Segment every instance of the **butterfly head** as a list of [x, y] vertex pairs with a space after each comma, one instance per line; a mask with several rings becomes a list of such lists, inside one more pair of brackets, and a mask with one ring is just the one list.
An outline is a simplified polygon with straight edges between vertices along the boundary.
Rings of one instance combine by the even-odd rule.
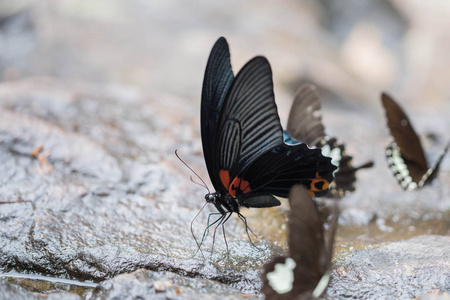
[[205, 195], [205, 199], [207, 203], [211, 203], [216, 204], [221, 197], [220, 197], [219, 193], [215, 192], [213, 193], [209, 193]]

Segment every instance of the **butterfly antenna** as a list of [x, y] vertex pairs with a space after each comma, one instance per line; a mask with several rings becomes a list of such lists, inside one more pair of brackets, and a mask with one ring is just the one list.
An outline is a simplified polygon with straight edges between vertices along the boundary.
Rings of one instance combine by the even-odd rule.
[[209, 191], [206, 185], [203, 184], [195, 181], [191, 175], [190, 178], [191, 182], [193, 182], [193, 183], [198, 185], [207, 189], [208, 191], [209, 193]]
[[208, 191], [209, 194], [210, 192], [210, 191], [206, 184], [200, 176], [185, 162], [181, 159], [177, 152], [177, 148], [175, 151], [175, 154], [180, 161], [190, 170], [200, 179], [204, 186]]

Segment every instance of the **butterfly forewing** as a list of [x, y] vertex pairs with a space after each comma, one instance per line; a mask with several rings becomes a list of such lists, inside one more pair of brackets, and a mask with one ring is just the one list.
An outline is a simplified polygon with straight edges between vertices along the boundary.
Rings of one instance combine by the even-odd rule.
[[321, 112], [320, 114], [321, 104], [317, 90], [312, 84], [306, 84], [300, 87], [295, 96], [289, 116], [287, 127], [287, 130], [291, 136], [298, 140], [311, 146], [315, 145], [323, 139], [325, 138], [325, 130], [322, 121]]
[[[276, 258], [270, 263], [266, 265], [263, 277], [263, 286], [262, 291], [265, 295], [267, 299], [312, 299], [312, 292], [317, 293], [316, 297], [323, 293], [328, 285], [334, 237], [337, 226], [337, 206], [333, 212], [333, 217], [329, 233], [329, 240], [325, 242], [323, 226], [318, 210], [315, 203], [310, 196], [308, 191], [302, 186], [297, 185], [292, 188], [289, 198], [291, 208], [289, 220], [289, 257], [280, 257]], [[321, 282], [326, 282], [323, 286], [317, 286]]]
[[290, 255], [298, 265], [297, 266], [300, 275], [304, 275], [306, 277], [296, 276], [295, 281], [300, 283], [310, 281], [313, 289], [322, 276], [324, 271], [321, 263], [327, 255], [324, 238], [323, 225], [319, 215], [318, 208], [307, 191], [302, 186], [294, 186], [289, 196], [289, 201], [291, 209], [289, 224], [289, 247]]
[[409, 174], [414, 182], [418, 183], [424, 174], [428, 169], [428, 167], [422, 146], [421, 146], [420, 141], [409, 120], [405, 113], [402, 109], [390, 96], [383, 92], [382, 97], [382, 102], [385, 109], [389, 128], [392, 136], [399, 149], [404, 162], [409, 170]]
[[282, 131], [274, 98], [271, 67], [265, 57], [256, 57], [245, 65], [236, 77], [231, 86], [225, 99], [219, 119], [216, 135], [216, 149], [215, 153], [219, 154], [220, 170], [227, 170], [231, 178], [235, 178], [239, 172], [251, 164], [254, 160], [268, 149], [282, 143]]
[[233, 72], [230, 62], [230, 57], [229, 48], [225, 38], [221, 37], [216, 42], [210, 54], [205, 72], [202, 92], [201, 111], [201, 131], [203, 150], [206, 163], [209, 175], [216, 190], [223, 190], [222, 185], [215, 171], [214, 164], [214, 145], [216, 134], [218, 120], [220, 111], [227, 92], [234, 78]]

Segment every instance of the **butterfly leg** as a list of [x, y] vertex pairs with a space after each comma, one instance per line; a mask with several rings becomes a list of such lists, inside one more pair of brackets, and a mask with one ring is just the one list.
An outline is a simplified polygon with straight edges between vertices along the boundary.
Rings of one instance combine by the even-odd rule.
[[[221, 217], [210, 224], [210, 219], [212, 215], [223, 215], [220, 213], [210, 213], [208, 217], [207, 226], [205, 229], [201, 240], [199, 244], [193, 233], [192, 231], [192, 234], [197, 244], [198, 248], [192, 257], [196, 257], [195, 256], [199, 251], [201, 252], [203, 257], [205, 256], [201, 250], [201, 246], [205, 240], [209, 232], [209, 228], [221, 220], [222, 217]], [[191, 232], [192, 230], [192, 224], [191, 226]]]
[[228, 216], [225, 218], [224, 218], [223, 222], [221, 222], [222, 229], [224, 238], [225, 246], [226, 244], [227, 253], [229, 254], [228, 242], [227, 242], [225, 230], [224, 224], [226, 223], [231, 216], [232, 214], [232, 212], [230, 212]]
[[200, 245], [202, 245], [202, 244], [206, 238], [209, 233], [209, 231], [210, 227], [211, 227], [221, 220], [222, 217], [220, 217], [212, 223], [210, 225], [210, 219], [212, 215], [223, 215], [220, 213], [210, 213], [208, 217], [207, 226], [204, 231]]
[[242, 222], [244, 223], [247, 235], [250, 242], [255, 248], [259, 250], [259, 249], [253, 242], [250, 236], [249, 231], [256, 237], [257, 237], [256, 235], [251, 229], [248, 225], [246, 218], [240, 213], [238, 213], [238, 215]]
[[219, 223], [215, 226], [213, 236], [213, 241], [211, 251], [211, 257], [212, 257], [214, 249], [215, 239], [217, 228], [221, 225], [223, 221], [227, 216], [228, 212], [223, 214], [222, 215], [222, 216], [212, 224], [211, 225], [211, 226], [218, 222]]
[[233, 212], [229, 211], [222, 215], [221, 220], [216, 226], [214, 230], [213, 238], [213, 242], [211, 254], [212, 257], [214, 247], [216, 232], [218, 227], [221, 226], [223, 230], [225, 243], [227, 251], [228, 254], [229, 252], [228, 244], [227, 242], [225, 234], [224, 225], [229, 219], [231, 217], [232, 213]]

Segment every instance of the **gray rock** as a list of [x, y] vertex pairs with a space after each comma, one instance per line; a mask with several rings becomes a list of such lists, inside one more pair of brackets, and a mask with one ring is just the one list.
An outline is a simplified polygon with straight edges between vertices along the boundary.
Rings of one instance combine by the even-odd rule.
[[[211, 233], [203, 246], [207, 260], [199, 253], [195, 258], [191, 257], [197, 248], [188, 226], [204, 203], [203, 194], [193, 198], [186, 186], [192, 184], [187, 178], [180, 180], [180, 175], [173, 171], [172, 161], [183, 167], [181, 163], [173, 159], [174, 142], [161, 134], [164, 124], [141, 97], [131, 93], [126, 104], [104, 91], [93, 92], [89, 86], [64, 85], [59, 82], [46, 79], [0, 85], [0, 201], [28, 201], [0, 205], [0, 272], [12, 270], [23, 273], [34, 272], [71, 279], [100, 281], [141, 268], [162, 271], [170, 271], [190, 277], [198, 276], [225, 283], [244, 292], [257, 292], [260, 284], [258, 268], [270, 259], [273, 253], [280, 253], [281, 249], [262, 242], [257, 243], [260, 249], [253, 247], [247, 240], [241, 221], [231, 220], [227, 223], [228, 255], [219, 228], [213, 254], [210, 259], [212, 244]], [[197, 220], [193, 229], [197, 236], [201, 236], [209, 212], [205, 211]], [[41, 144], [49, 153], [38, 158], [34, 149]], [[119, 93], [122, 97], [126, 92]]]
[[86, 295], [86, 299], [92, 300], [98, 299], [158, 299], [242, 299], [243, 295], [240, 291], [229, 286], [205, 279], [184, 277], [170, 272], [154, 272], [142, 269], [129, 274], [123, 274], [102, 283], [90, 294]]
[[421, 236], [405, 241], [397, 242], [371, 249], [357, 250], [350, 254], [338, 255], [336, 259], [335, 268], [333, 272], [333, 278], [326, 294], [331, 299], [352, 297], [366, 299], [410, 299], [435, 289], [450, 291], [450, 236]]

